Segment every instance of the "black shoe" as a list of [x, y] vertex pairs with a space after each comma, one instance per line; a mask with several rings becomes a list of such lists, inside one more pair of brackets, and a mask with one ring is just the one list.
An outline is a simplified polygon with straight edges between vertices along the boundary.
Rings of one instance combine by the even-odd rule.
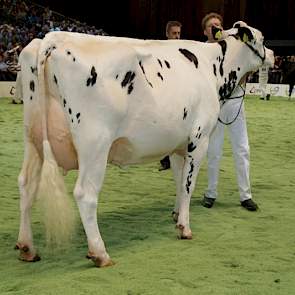
[[210, 208], [214, 205], [215, 199], [213, 198], [209, 198], [205, 196], [204, 196], [202, 201], [201, 202], [202, 206], [207, 207], [205, 208]]
[[264, 97], [260, 97], [260, 100], [264, 100]]
[[164, 157], [161, 161], [160, 159], [161, 168], [160, 166], [159, 171], [170, 169], [170, 161], [169, 156]]
[[266, 100], [270, 100], [270, 94], [267, 94], [266, 96]]
[[258, 206], [252, 199], [248, 199], [246, 200], [242, 202], [241, 201], [241, 206], [250, 211], [257, 211], [258, 207]]

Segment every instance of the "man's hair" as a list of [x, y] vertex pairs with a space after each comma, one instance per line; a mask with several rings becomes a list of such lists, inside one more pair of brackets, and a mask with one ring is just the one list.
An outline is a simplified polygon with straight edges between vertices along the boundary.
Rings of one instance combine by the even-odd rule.
[[176, 26], [181, 28], [182, 26], [182, 24], [178, 21], [168, 21], [166, 25], [166, 32], [169, 32], [171, 27]]
[[206, 14], [202, 20], [202, 22], [201, 22], [203, 30], [205, 30], [206, 26], [206, 24], [210, 19], [215, 18], [219, 19], [221, 23], [222, 26], [223, 24], [223, 18], [220, 14], [213, 12]]

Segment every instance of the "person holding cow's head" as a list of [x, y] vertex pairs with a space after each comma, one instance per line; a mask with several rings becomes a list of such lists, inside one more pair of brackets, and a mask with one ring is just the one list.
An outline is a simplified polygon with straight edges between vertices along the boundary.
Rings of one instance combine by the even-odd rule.
[[[214, 204], [217, 197], [217, 187], [220, 161], [222, 157], [222, 151], [224, 139], [224, 132], [225, 126], [227, 126], [232, 147], [235, 164], [239, 190], [241, 206], [250, 211], [256, 211], [258, 208], [257, 204], [253, 201], [250, 187], [249, 168], [249, 147], [246, 120], [244, 110], [243, 100], [245, 91], [240, 84], [233, 92], [230, 98], [223, 103], [221, 107], [218, 121], [215, 129], [210, 137], [207, 155], [208, 157], [208, 187], [204, 194], [202, 205], [207, 208], [211, 208]], [[202, 26], [204, 34], [208, 39], [208, 42], [216, 42], [218, 38], [222, 36], [223, 19], [222, 16], [216, 13], [209, 13], [202, 19]]]
[[212, 12], [208, 14], [202, 19], [202, 26], [204, 35], [208, 38], [208, 41], [206, 42], [216, 42], [216, 39], [214, 35], [213, 37], [212, 28], [214, 27], [223, 30], [223, 20], [222, 16], [216, 13]]
[[180, 39], [181, 34], [181, 30], [182, 24], [178, 21], [168, 21], [166, 25], [166, 35], [167, 39]]

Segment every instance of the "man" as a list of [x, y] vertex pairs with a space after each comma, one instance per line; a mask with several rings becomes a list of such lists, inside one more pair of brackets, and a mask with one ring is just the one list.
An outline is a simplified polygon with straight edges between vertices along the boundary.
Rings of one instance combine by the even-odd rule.
[[269, 100], [270, 98], [270, 94], [266, 92], [268, 91], [266, 90], [268, 79], [268, 72], [269, 68], [267, 66], [263, 66], [259, 68], [259, 87], [261, 92], [261, 96], [260, 99], [263, 100]]
[[[219, 168], [219, 164], [222, 156], [222, 152], [224, 137], [224, 127], [227, 126], [233, 151], [234, 158], [239, 189], [241, 206], [250, 211], [256, 211], [258, 208], [257, 204], [252, 200], [252, 196], [250, 188], [249, 169], [249, 148], [246, 123], [243, 101], [244, 91], [241, 86], [238, 86], [236, 90], [232, 93], [231, 99], [227, 100], [226, 102], [221, 108], [219, 119], [217, 125], [210, 138], [208, 150], [208, 187], [205, 193], [202, 201], [202, 205], [207, 208], [212, 208], [217, 197], [217, 189]], [[204, 34], [208, 38], [208, 42], [216, 42], [213, 37], [212, 32], [212, 26], [222, 28], [223, 19], [222, 16], [216, 13], [209, 13], [203, 18], [202, 23]]]
[[[178, 21], [168, 21], [166, 25], [166, 36], [168, 40], [176, 39], [180, 39], [181, 34], [181, 30], [182, 24]], [[159, 169], [159, 171], [165, 170], [170, 168], [170, 160], [168, 155], [161, 160], [160, 161], [161, 166]]]
[[168, 21], [166, 25], [166, 35], [167, 39], [180, 39], [181, 31], [182, 24], [178, 21]]

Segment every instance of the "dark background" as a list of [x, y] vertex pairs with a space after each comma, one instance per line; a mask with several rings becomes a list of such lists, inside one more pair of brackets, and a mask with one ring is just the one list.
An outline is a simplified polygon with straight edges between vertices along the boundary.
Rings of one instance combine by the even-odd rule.
[[261, 30], [264, 35], [266, 40], [294, 40], [289, 42], [283, 41], [269, 41], [269, 45], [277, 46], [279, 50], [288, 50], [288, 54], [295, 53], [294, 49], [295, 23], [294, 17], [295, 9], [295, 0], [177, 0], [118, 0], [114, 1], [110, 0], [78, 1], [64, 2], [56, 0], [46, 1], [38, 1], [31, 1], [48, 7], [52, 10], [95, 26], [104, 30], [110, 35], [154, 39], [161, 39], [165, 38], [165, 25], [168, 20], [178, 20], [183, 24], [182, 35], [184, 39], [204, 40], [203, 33], [201, 27], [201, 19], [207, 13], [213, 11], [217, 12], [224, 16], [224, 28], [232, 27], [233, 23], [238, 20], [244, 20], [250, 25]]

